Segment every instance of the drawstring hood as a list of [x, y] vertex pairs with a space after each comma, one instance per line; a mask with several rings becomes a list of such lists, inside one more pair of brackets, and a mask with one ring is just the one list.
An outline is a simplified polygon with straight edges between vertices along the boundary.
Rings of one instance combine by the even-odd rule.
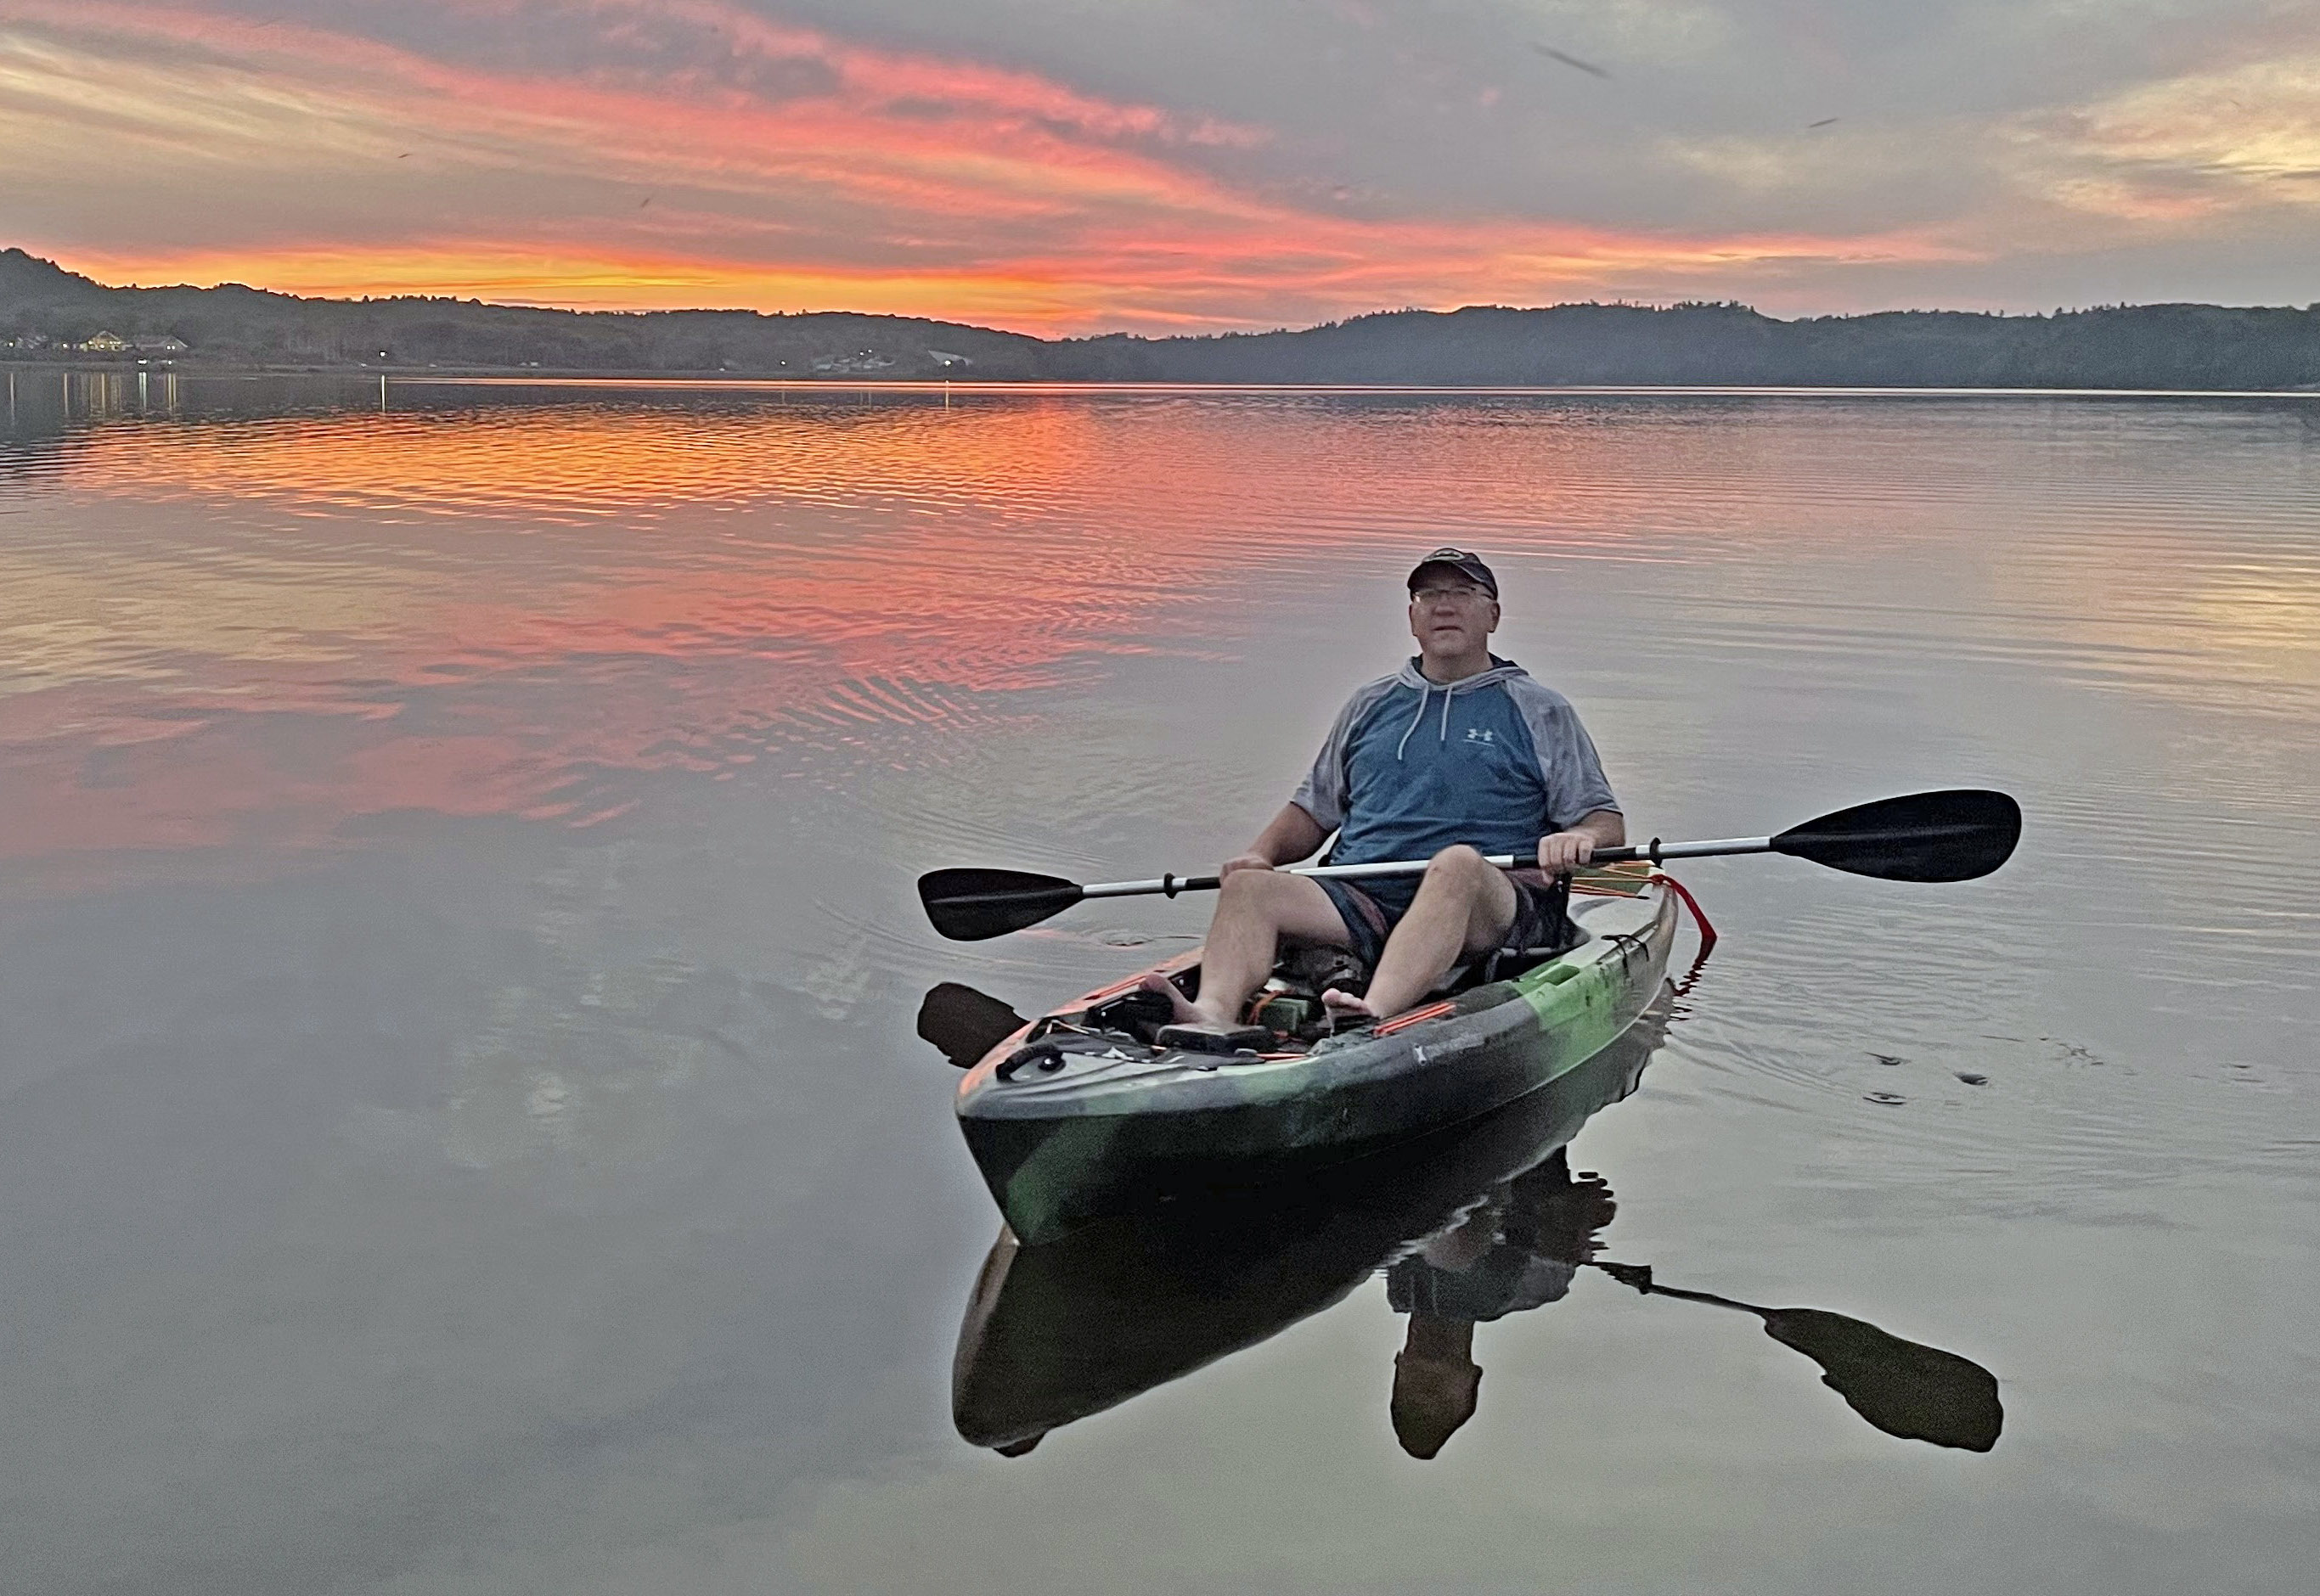
[[1409, 739], [1426, 717], [1432, 692], [1438, 690], [1444, 694], [1438, 740], [1446, 744], [1452, 701], [1454, 696], [1528, 674], [1520, 666], [1493, 654], [1491, 668], [1451, 683], [1435, 683], [1422, 674], [1419, 657], [1409, 660], [1398, 674], [1399, 685], [1417, 688], [1420, 694], [1417, 708], [1396, 746], [1396, 761], [1402, 761]]
[[[1396, 760], [1400, 761], [1409, 737], [1424, 717], [1433, 684], [1421, 678], [1421, 694], [1417, 709], [1397, 744]], [[1445, 715], [1446, 723], [1448, 695], [1445, 689]]]

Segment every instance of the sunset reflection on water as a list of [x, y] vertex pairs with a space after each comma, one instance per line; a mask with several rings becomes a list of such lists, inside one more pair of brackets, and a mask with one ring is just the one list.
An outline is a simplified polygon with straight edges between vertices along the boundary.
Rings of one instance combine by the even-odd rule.
[[[2320, 752], [2320, 408], [2304, 400], [1894, 395], [801, 390], [206, 378], [148, 373], [20, 386], [0, 447], [0, 1393], [11, 1561], [43, 1589], [893, 1590], [965, 1596], [1151, 1589], [1154, 1567], [1211, 1589], [1689, 1590], [1712, 1541], [1721, 1588], [1768, 1596], [1953, 1583], [2117, 1596], [2116, 1546], [2237, 1590], [2308, 1562], [2309, 1270], [2315, 1001], [2310, 776]], [[1762, 859], [1683, 868], [1725, 937], [1632, 1096], [1592, 1118], [1570, 1157], [1618, 1191], [1606, 1252], [1736, 1301], [1812, 1304], [1968, 1357], [2001, 1383], [2006, 1436], [1988, 1455], [1931, 1461], [1854, 1420], [1790, 1352], [1582, 1274], [1563, 1301], [1482, 1329], [1487, 1400], [1437, 1459], [1405, 1458], [1385, 1418], [1395, 1319], [1374, 1280], [1286, 1332], [1000, 1459], [958, 1440], [943, 1401], [956, 1322], [996, 1221], [948, 1116], [954, 1074], [913, 1028], [928, 989], [963, 982], [1030, 1014], [1190, 946], [1205, 903], [1108, 899], [989, 943], [942, 942], [910, 890], [919, 870], [982, 863], [1104, 879], [1211, 866], [1278, 808], [1345, 694], [1406, 654], [1400, 586], [1413, 555], [1446, 541], [1486, 553], [1507, 594], [1498, 646], [1579, 706], [1639, 835], [1748, 835], [1893, 791], [1987, 784], [2020, 798], [2024, 846], [1986, 881], [1914, 888]]]
[[[1824, 574], [1852, 581], [1847, 623], [1875, 616], [1880, 563], [1952, 562], [1955, 610], [1931, 622], [1946, 648], [2043, 649], [2060, 623], [2080, 668], [2161, 691], [2272, 685], [2288, 713], [2310, 708], [2320, 616], [2309, 568], [2220, 562], [2200, 528], [2161, 516], [2107, 527], [2134, 556], [2107, 567], [1990, 524], [1976, 544], [1953, 545], [1980, 495], [1967, 443], [1924, 453], [1922, 401], [1853, 406], [1845, 446], [1808, 423], [1827, 400], [1135, 392], [898, 394], [398, 386], [369, 409], [256, 419], [182, 411], [171, 374], [162, 419], [95, 423], [14, 451], [41, 514], [0, 552], [0, 629], [9, 669], [0, 736], [19, 796], [8, 855], [215, 844], [260, 820], [275, 843], [326, 842], [350, 817], [406, 808], [589, 823], [610, 808], [591, 789], [610, 771], [725, 774], [800, 741], [878, 745], [896, 759], [927, 727], [1003, 714], [1006, 694], [1067, 681], [1108, 657], [1213, 651], [1286, 573], [1335, 569], [1373, 580], [1415, 545], [1456, 538], [1506, 555], [1691, 564], [1719, 573], [1694, 609], [1702, 631], [1789, 614], [1784, 646], [1816, 647]], [[86, 406], [130, 405], [119, 381]]]

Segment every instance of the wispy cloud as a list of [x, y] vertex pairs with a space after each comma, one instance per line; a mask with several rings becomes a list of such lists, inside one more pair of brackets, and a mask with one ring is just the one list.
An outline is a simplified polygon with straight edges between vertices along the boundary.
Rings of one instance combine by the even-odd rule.
[[2223, 213], [2288, 207], [2320, 211], [2320, 22], [2311, 51], [2142, 86], [2088, 105], [2021, 119], [2008, 128], [2025, 183], [2044, 188], [2064, 205], [2134, 222], [2166, 224], [2207, 221]]
[[[1699, 294], [1838, 309], [1875, 283], [2003, 269], [2025, 195], [2090, 228], [2304, 202], [2314, 155], [2312, 56], [2195, 68], [1989, 114], [1871, 104], [1854, 56], [1773, 9], [1672, 0], [1585, 7], [1548, 0], [1520, 16], [1454, 5], [1422, 31], [1391, 12], [1251, 9], [1236, 35], [1189, 65], [1152, 41], [1185, 33], [1170, 0], [1129, 9], [1060, 43], [1037, 5], [935, 16], [865, 0], [840, 31], [775, 19], [748, 0], [334, 0], [260, 12], [274, 0], [0, 0], [0, 144], [10, 150], [8, 238], [116, 279], [247, 281], [304, 293], [429, 292], [593, 306], [714, 304], [907, 311], [1044, 330], [1276, 325], [1396, 304]], [[1846, 114], [1804, 139], [1792, 87], [1754, 106], [1754, 82], [1786, 71], [1814, 82], [1812, 107]], [[1578, 61], [1615, 63], [1618, 92], [1553, 68], [1523, 46], [1551, 27]], [[987, 49], [937, 34], [986, 23]]]

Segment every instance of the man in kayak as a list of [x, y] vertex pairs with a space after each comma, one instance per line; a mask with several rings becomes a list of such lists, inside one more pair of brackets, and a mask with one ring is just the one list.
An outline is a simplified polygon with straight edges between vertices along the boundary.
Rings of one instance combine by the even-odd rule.
[[[1545, 881], [1625, 841], [1624, 822], [1590, 741], [1569, 702], [1487, 647], [1501, 617], [1495, 575], [1476, 554], [1447, 546], [1426, 555], [1409, 573], [1409, 624], [1420, 653], [1396, 672], [1363, 686], [1341, 711], [1305, 781], [1246, 852], [1227, 861], [1205, 949], [1197, 1002], [1158, 976], [1146, 984], [1172, 998], [1177, 1024], [1193, 1032], [1231, 1033], [1251, 996], [1272, 972], [1280, 940], [1349, 949], [1373, 971], [1365, 998], [1334, 990], [1324, 996], [1343, 1023], [1391, 1015], [1415, 1005], [1459, 962], [1553, 940], [1561, 929], [1560, 907], [1551, 908]], [[1427, 859], [1423, 877], [1322, 881], [1277, 870], [1311, 855], [1336, 831], [1332, 864]], [[1526, 880], [1485, 863], [1484, 856], [1536, 852], [1541, 870]]]

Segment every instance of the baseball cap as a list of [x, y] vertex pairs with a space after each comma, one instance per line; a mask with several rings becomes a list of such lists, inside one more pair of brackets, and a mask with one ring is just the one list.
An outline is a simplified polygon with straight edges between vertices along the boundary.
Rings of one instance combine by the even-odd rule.
[[1474, 553], [1446, 546], [1436, 549], [1423, 558], [1409, 574], [1407, 584], [1414, 592], [1422, 575], [1431, 567], [1446, 566], [1474, 582], [1494, 600], [1499, 598], [1499, 589], [1494, 575], [1487, 564]]

